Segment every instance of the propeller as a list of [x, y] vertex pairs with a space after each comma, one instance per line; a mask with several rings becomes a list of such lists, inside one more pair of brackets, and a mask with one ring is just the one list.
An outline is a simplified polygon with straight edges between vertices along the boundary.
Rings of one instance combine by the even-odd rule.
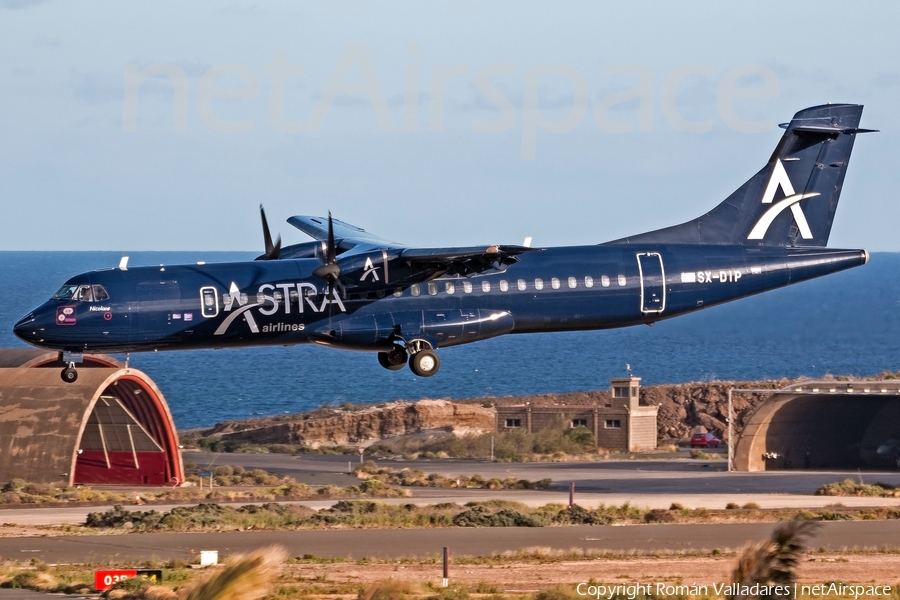
[[336, 250], [332, 217], [329, 210], [328, 217], [328, 233], [324, 256], [322, 257], [323, 263], [314, 269], [312, 274], [316, 277], [327, 281], [329, 285], [329, 295], [333, 299], [336, 286], [344, 288], [339, 279], [341, 271], [336, 259]]
[[281, 245], [281, 239], [280, 234], [274, 244], [273, 243], [265, 212], [262, 204], [260, 204], [260, 211], [264, 238], [265, 252], [258, 260], [276, 260], [280, 257]]

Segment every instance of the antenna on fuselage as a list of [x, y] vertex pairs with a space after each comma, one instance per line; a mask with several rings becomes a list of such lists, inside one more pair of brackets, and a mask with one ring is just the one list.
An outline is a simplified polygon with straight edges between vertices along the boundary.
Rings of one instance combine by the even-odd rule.
[[532, 243], [532, 236], [528, 236], [524, 239], [523, 243], [523, 247], [530, 248]]
[[127, 270], [127, 266], [129, 258], [128, 256], [123, 256], [120, 260], [118, 267], [120, 270], [125, 271]]

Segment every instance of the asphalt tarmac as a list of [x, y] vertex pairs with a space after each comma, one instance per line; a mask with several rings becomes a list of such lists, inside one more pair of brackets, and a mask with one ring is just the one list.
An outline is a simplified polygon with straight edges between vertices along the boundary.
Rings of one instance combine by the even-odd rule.
[[[255, 532], [122, 534], [118, 535], [11, 538], [0, 538], [0, 554], [6, 559], [25, 561], [37, 558], [49, 563], [96, 563], [178, 559], [191, 560], [202, 550], [217, 550], [221, 557], [275, 544], [286, 547], [290, 556], [347, 557], [351, 558], [378, 557], [385, 558], [438, 556], [444, 546], [449, 547], [452, 555], [482, 556], [530, 547], [546, 547], [563, 550], [580, 549], [623, 551], [674, 551], [736, 549], [747, 543], [768, 538], [775, 524], [740, 524], [639, 525], [629, 526], [578, 526], [535, 528], [460, 528], [434, 529], [261, 531]], [[810, 543], [810, 547], [831, 549], [895, 547], [900, 539], [900, 521], [824, 522]]]

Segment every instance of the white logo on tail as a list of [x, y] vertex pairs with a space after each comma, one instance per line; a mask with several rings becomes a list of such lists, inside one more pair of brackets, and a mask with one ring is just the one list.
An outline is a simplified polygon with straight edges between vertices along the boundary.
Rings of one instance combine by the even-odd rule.
[[799, 202], [807, 198], [821, 195], [817, 192], [801, 194], [796, 194], [792, 184], [780, 160], [776, 159], [775, 165], [761, 202], [768, 205], [773, 202], [776, 190], [780, 186], [786, 197], [776, 203], [764, 213], [748, 235], [748, 240], [759, 240], [763, 239], [775, 218], [786, 209], [790, 208], [802, 239], [812, 239], [813, 236]]

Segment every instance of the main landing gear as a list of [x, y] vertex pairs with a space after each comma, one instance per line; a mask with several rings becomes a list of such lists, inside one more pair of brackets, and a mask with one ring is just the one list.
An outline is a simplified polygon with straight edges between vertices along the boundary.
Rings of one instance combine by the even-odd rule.
[[395, 371], [401, 369], [408, 361], [410, 370], [416, 375], [422, 377], [430, 377], [436, 374], [440, 367], [440, 360], [429, 342], [422, 340], [413, 340], [408, 342], [406, 348], [398, 344], [394, 345], [391, 351], [378, 353], [378, 361], [381, 366], [389, 370]]

